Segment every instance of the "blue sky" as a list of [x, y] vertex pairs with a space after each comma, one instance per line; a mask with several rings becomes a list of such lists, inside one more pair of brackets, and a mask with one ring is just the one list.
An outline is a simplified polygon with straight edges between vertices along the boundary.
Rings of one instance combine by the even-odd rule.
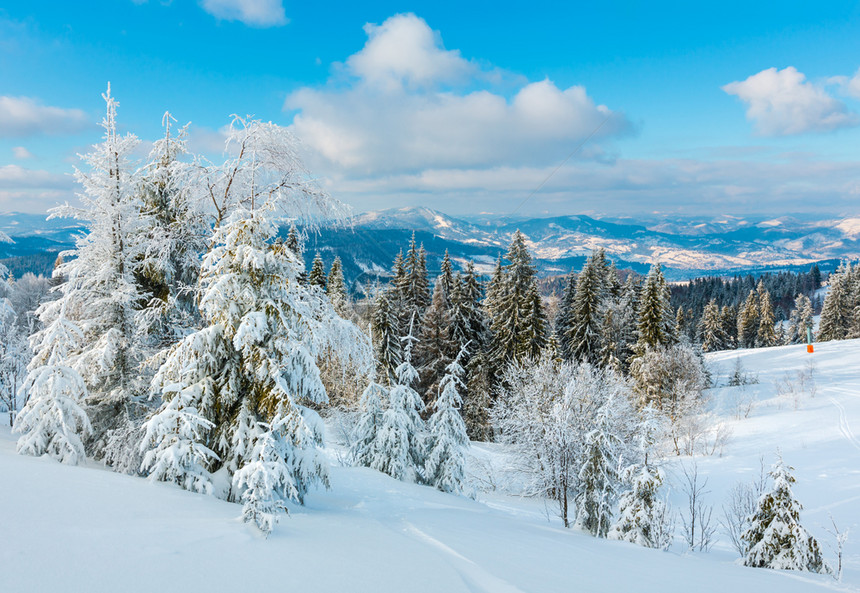
[[[860, 214], [860, 6], [855, 2], [718, 2], [604, 2], [599, 6], [557, 2], [295, 3], [272, 0], [213, 0], [53, 2], [34, 0], [0, 8], [0, 209], [39, 212], [75, 196], [71, 173], [77, 154], [98, 140], [103, 91], [109, 79], [120, 104], [120, 124], [147, 141], [158, 136], [162, 113], [169, 109], [180, 122], [191, 121], [192, 148], [216, 157], [231, 113], [249, 114], [290, 127], [303, 139], [308, 164], [333, 194], [360, 210], [421, 204], [454, 214], [511, 212], [562, 164], [519, 212], [532, 215], [586, 213], [632, 215], [657, 212], [707, 216], [727, 214], [777, 216], [793, 212], [837, 216]], [[566, 162], [572, 151], [597, 128], [592, 138]]]

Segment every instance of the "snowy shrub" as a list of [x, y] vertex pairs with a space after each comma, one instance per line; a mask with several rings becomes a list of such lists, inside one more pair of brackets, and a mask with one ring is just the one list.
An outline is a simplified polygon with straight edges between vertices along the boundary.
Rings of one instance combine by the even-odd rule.
[[662, 472], [659, 468], [646, 464], [629, 466], [621, 472], [621, 481], [630, 486], [629, 490], [621, 495], [619, 502], [619, 517], [608, 533], [608, 538], [634, 543], [641, 546], [666, 550], [671, 544], [674, 534], [674, 521], [672, 513], [666, 502], [658, 498], [658, 491], [664, 480]]

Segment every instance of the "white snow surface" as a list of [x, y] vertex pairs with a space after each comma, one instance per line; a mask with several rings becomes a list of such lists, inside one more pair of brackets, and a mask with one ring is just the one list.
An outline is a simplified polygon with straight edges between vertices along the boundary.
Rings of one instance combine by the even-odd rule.
[[[479, 494], [476, 501], [401, 482], [366, 468], [332, 467], [332, 490], [311, 492], [304, 507], [293, 505], [267, 540], [241, 521], [241, 506], [165, 484], [113, 473], [90, 461], [85, 467], [64, 466], [51, 459], [20, 456], [3, 417], [0, 440], [0, 592], [13, 593], [28, 591], [243, 591], [283, 589], [328, 592], [511, 592], [741, 592], [860, 591], [860, 340], [816, 344], [811, 356], [800, 346], [712, 353], [706, 357], [718, 382], [724, 384], [737, 356], [747, 371], [758, 376], [759, 384], [712, 390], [714, 410], [734, 433], [722, 456], [696, 457], [700, 473], [709, 478], [707, 502], [715, 506], [715, 519], [730, 487], [758, 475], [760, 454], [770, 466], [778, 446], [787, 464], [796, 467], [794, 493], [805, 507], [800, 519], [831, 559], [828, 512], [841, 528], [853, 530], [845, 549], [845, 573], [842, 585], [823, 575], [746, 568], [738, 564], [724, 534], [711, 553], [687, 553], [679, 536], [668, 553], [563, 529], [550, 504], [496, 492]], [[803, 368], [811, 357], [815, 362], [816, 394], [797, 401], [776, 394], [775, 382]], [[758, 401], [749, 417], [735, 421], [731, 404], [744, 389]], [[500, 461], [504, 447], [476, 443], [471, 453], [477, 458]], [[668, 480], [689, 457], [667, 466]], [[677, 508], [684, 501], [676, 486], [670, 498]], [[333, 447], [328, 452], [334, 466], [343, 453]]]

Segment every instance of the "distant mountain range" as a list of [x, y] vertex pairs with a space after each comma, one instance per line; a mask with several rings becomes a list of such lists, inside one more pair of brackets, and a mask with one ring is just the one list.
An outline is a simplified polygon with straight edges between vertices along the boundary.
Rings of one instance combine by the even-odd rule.
[[[305, 246], [308, 264], [318, 250], [328, 266], [337, 254], [342, 258], [347, 279], [356, 287], [365, 286], [387, 276], [396, 253], [406, 247], [413, 231], [428, 253], [428, 268], [437, 272], [446, 248], [459, 266], [472, 259], [483, 273], [490, 273], [497, 257], [504, 252], [517, 228], [526, 235], [540, 273], [547, 276], [567, 273], [572, 268], [579, 268], [592, 250], [602, 247], [619, 268], [630, 268], [643, 274], [653, 262], [660, 261], [673, 281], [706, 275], [725, 275], [790, 269], [803, 271], [816, 262], [825, 270], [833, 268], [841, 258], [860, 259], [860, 217], [829, 220], [805, 220], [797, 218], [749, 219], [725, 216], [706, 220], [666, 217], [638, 223], [628, 219], [596, 218], [580, 215], [545, 218], [500, 218], [489, 216], [453, 217], [429, 208], [413, 207], [369, 212], [352, 217], [349, 225], [310, 232]], [[46, 221], [43, 215], [0, 213], [0, 230], [11, 238], [12, 243], [0, 243], [0, 257], [16, 274], [28, 268], [41, 273], [48, 272], [58, 252], [72, 247], [75, 236], [85, 230], [77, 221], [61, 219]]]

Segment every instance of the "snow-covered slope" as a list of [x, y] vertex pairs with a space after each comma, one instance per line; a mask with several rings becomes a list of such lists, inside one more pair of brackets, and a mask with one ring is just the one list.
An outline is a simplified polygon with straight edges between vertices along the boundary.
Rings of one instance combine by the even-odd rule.
[[[668, 593], [743, 591], [787, 593], [831, 589], [860, 591], [860, 535], [852, 538], [847, 546], [845, 582], [838, 586], [828, 577], [739, 567], [724, 540], [710, 554], [686, 554], [680, 541], [667, 553], [599, 539], [563, 527], [541, 501], [484, 493], [475, 501], [446, 495], [425, 487], [401, 483], [368, 469], [334, 467], [331, 491], [311, 493], [306, 507], [294, 507], [267, 541], [239, 520], [241, 507], [159, 483], [112, 473], [98, 467], [65, 467], [51, 460], [17, 456], [8, 427], [0, 428], [0, 559], [0, 591], [7, 593], [30, 591], [243, 591], [285, 589], [305, 591], [394, 592], [565, 592], [632, 591]], [[826, 545], [830, 512], [841, 527], [860, 532], [860, 340], [819, 344], [812, 356], [801, 346], [717, 353], [707, 356], [719, 380], [725, 380], [737, 357], [761, 382], [744, 388], [719, 388], [713, 391], [714, 405], [734, 434], [721, 457], [698, 457], [699, 470], [709, 478], [707, 501], [719, 508], [732, 484], [758, 474], [760, 454], [770, 462], [777, 447], [797, 470], [796, 494], [805, 507], [802, 518], [808, 529]], [[808, 360], [815, 360], [816, 394], [797, 399], [776, 395], [775, 383], [805, 367]], [[749, 418], [733, 420], [734, 403], [748, 392], [757, 402]], [[500, 455], [498, 446], [477, 445], [475, 453], [484, 458]], [[682, 503], [676, 488], [672, 499]]]

